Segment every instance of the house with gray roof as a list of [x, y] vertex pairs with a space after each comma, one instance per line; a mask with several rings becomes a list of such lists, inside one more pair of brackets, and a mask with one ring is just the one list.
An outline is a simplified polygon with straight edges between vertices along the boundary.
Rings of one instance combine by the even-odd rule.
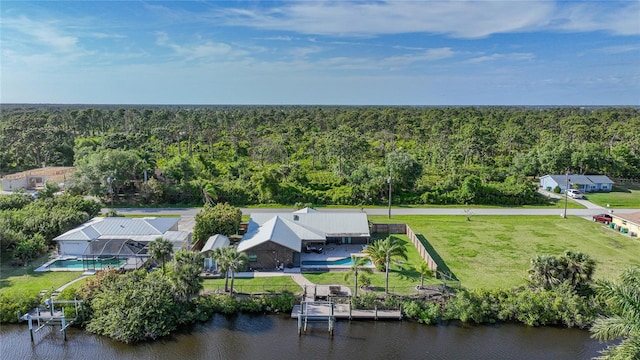
[[608, 192], [612, 190], [613, 185], [613, 181], [604, 175], [587, 175], [569, 174], [568, 176], [564, 174], [562, 175], [545, 175], [540, 178], [540, 187], [547, 190], [552, 191], [557, 186], [561, 189], [561, 193], [565, 193], [567, 181], [569, 184], [569, 189], [577, 188], [583, 193], [603, 191], [604, 192]]
[[325, 246], [332, 244], [336, 246], [344, 244], [367, 244], [370, 239], [369, 225], [366, 214], [361, 212], [322, 212], [308, 208], [289, 213], [252, 213], [246, 232], [238, 246], [238, 251], [247, 253], [249, 260], [249, 266], [253, 269], [270, 269], [279, 268], [283, 266], [300, 267], [300, 253], [304, 251], [319, 251]]
[[101, 217], [96, 217], [82, 225], [71, 230], [53, 239], [57, 243], [60, 256], [81, 258], [88, 263], [109, 258], [130, 259], [132, 265], [142, 265], [150, 256], [148, 252], [148, 243], [158, 238], [162, 238], [171, 242], [175, 251], [188, 247], [191, 242], [191, 233], [186, 231], [178, 231], [179, 217], [147, 218]]

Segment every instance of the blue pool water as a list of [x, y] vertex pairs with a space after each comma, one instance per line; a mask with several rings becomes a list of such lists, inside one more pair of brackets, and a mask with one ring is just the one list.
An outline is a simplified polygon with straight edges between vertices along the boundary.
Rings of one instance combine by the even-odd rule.
[[81, 271], [87, 268], [104, 269], [109, 267], [114, 268], [118, 268], [122, 265], [126, 263], [126, 259], [111, 259], [95, 261], [85, 261], [83, 265], [82, 259], [60, 259], [56, 260], [46, 267], [49, 270], [64, 270]]
[[[305, 266], [351, 266], [353, 265], [352, 258], [350, 257], [345, 257], [347, 258], [342, 258], [337, 260], [329, 261], [302, 261], [302, 265]], [[367, 265], [370, 265], [370, 260], [367, 260]]]

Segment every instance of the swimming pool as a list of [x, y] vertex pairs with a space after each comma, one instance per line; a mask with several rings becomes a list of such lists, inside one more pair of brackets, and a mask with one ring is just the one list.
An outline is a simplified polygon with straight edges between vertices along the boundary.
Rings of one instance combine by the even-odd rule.
[[71, 258], [67, 259], [58, 259], [42, 266], [43, 270], [41, 271], [81, 271], [89, 269], [93, 269], [97, 270], [109, 268], [118, 268], [126, 263], [127, 259], [117, 259], [113, 258], [96, 260], [86, 260], [75, 258]]
[[[329, 261], [302, 261], [302, 266], [334, 266], [349, 267], [353, 265], [353, 262], [351, 257], [346, 257], [340, 259]], [[365, 265], [370, 265], [371, 263], [369, 259], [368, 259]]]

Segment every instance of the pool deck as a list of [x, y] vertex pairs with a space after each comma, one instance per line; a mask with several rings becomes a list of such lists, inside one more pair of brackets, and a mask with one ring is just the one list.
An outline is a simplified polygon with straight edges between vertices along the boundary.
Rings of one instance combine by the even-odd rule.
[[[301, 264], [306, 261], [334, 261], [346, 258], [350, 258], [352, 255], [359, 256], [363, 256], [362, 251], [365, 245], [344, 245], [328, 244], [323, 247], [323, 253], [320, 254], [316, 253], [301, 253]], [[332, 270], [347, 270], [352, 266], [348, 265], [301, 265], [301, 271], [308, 270], [314, 270], [316, 269], [321, 271]], [[374, 265], [367, 265], [366, 267], [373, 269]]]
[[[51, 264], [55, 263], [56, 261], [63, 260], [78, 260], [78, 256], [62, 256], [54, 258], [48, 261], [44, 264], [34, 270], [36, 272], [58, 271], [77, 272], [83, 272], [83, 275], [87, 275], [94, 274], [98, 269], [87, 269], [83, 267], [81, 268], [64, 268], [62, 267], [50, 268]], [[117, 267], [122, 269], [129, 270], [135, 269], [137, 264], [128, 259], [123, 265]]]
[[53, 270], [48, 267], [55, 262], [59, 260], [70, 260], [77, 259], [77, 257], [73, 256], [61, 256], [50, 260], [33, 271], [37, 272], [56, 271], [80, 271], [83, 269], [63, 268], [57, 268]]

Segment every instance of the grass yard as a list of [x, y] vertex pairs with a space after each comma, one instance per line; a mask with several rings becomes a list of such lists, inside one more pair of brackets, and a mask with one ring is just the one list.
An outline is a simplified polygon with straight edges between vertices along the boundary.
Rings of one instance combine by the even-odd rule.
[[[537, 255], [544, 254], [562, 255], [566, 250], [576, 250], [590, 255], [597, 263], [595, 278], [617, 279], [622, 270], [634, 264], [640, 264], [640, 242], [613, 231], [603, 225], [580, 218], [571, 216], [566, 219], [554, 216], [472, 216], [470, 223], [466, 221], [464, 216], [394, 216], [393, 223], [408, 223], [416, 233], [423, 235], [434, 248], [461, 282], [462, 286], [470, 288], [486, 288], [509, 287], [526, 283], [530, 260]], [[370, 221], [379, 223], [390, 222], [385, 216], [369, 216]]]
[[38, 295], [41, 290], [54, 290], [63, 285], [73, 280], [82, 276], [82, 272], [35, 272], [34, 270], [48, 260], [48, 256], [44, 255], [40, 258], [33, 261], [26, 267], [11, 267], [7, 252], [2, 254], [2, 265], [0, 265], [0, 294], [22, 294], [29, 297]]
[[640, 209], [640, 185], [630, 185], [621, 186], [617, 185], [613, 187], [613, 191], [606, 193], [605, 192], [599, 193], [589, 193], [584, 197], [588, 200], [598, 205], [605, 207], [609, 204], [611, 208], [633, 208]]
[[[240, 293], [245, 293], [256, 294], [260, 293], [288, 291], [294, 293], [302, 293], [302, 289], [296, 282], [292, 280], [290, 276], [279, 276], [277, 277], [236, 278], [234, 281], [234, 290]], [[225, 278], [220, 279], [205, 279], [203, 282], [204, 290], [209, 291], [224, 290]], [[231, 279], [229, 279], [229, 287], [230, 285]]]
[[[408, 258], [406, 261], [402, 259], [398, 259], [390, 265], [389, 282], [390, 292], [396, 294], [416, 294], [415, 286], [420, 284], [420, 275], [415, 269], [416, 265], [422, 262], [422, 260], [414, 246], [410, 243], [406, 235], [393, 235], [405, 243]], [[348, 286], [353, 290], [354, 280], [352, 275], [345, 280], [346, 271], [342, 272], [335, 272], [313, 273], [306, 273], [303, 275], [313, 283], [326, 285], [333, 284], [340, 284]], [[371, 285], [377, 291], [384, 292], [385, 286], [385, 273], [375, 271], [369, 276], [371, 280]], [[442, 284], [435, 279], [429, 279], [425, 278], [425, 284]], [[380, 238], [379, 234], [374, 234], [374, 237]]]

